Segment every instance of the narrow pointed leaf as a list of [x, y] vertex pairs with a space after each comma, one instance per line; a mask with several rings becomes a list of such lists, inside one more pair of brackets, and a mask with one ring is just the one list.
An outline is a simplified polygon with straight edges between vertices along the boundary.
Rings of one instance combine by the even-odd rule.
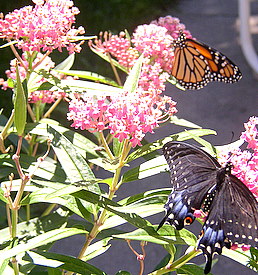
[[0, 259], [3, 260], [7, 259], [16, 255], [38, 247], [58, 240], [71, 236], [78, 234], [85, 234], [88, 232], [87, 231], [74, 228], [65, 228], [63, 229], [55, 229], [46, 233], [44, 233], [31, 239], [26, 243], [23, 243], [16, 246], [7, 251], [4, 251], [0, 252]]
[[[98, 205], [99, 207], [104, 208], [114, 214], [122, 218], [138, 228], [145, 228], [143, 229], [150, 231], [148, 232], [156, 233], [155, 232], [150, 222], [144, 219], [135, 213], [125, 213], [121, 211], [118, 210], [121, 206], [117, 203], [108, 199], [103, 196], [91, 192], [89, 191], [83, 190], [72, 194], [76, 197]], [[101, 230], [104, 229], [105, 224], [99, 228], [101, 228]]]
[[94, 81], [101, 83], [107, 84], [115, 87], [119, 87], [121, 88], [115, 81], [111, 79], [90, 71], [71, 70], [62, 70], [58, 69], [57, 72], [68, 75], [75, 76], [80, 78], [89, 80]]
[[164, 172], [168, 170], [168, 166], [166, 161], [164, 157], [163, 156], [159, 156], [155, 158], [145, 162], [136, 167], [129, 170], [124, 173], [122, 178], [122, 182], [128, 182], [137, 180], [145, 178], [159, 173]]
[[29, 251], [28, 253], [30, 257], [36, 265], [49, 266], [53, 265], [51, 266], [55, 267], [55, 265], [61, 269], [73, 272], [74, 273], [86, 275], [106, 275], [106, 273], [95, 267], [81, 260], [71, 256], [63, 255], [55, 253], [46, 252], [40, 251], [35, 252], [33, 251]]
[[[50, 135], [53, 135], [53, 139], [51, 144], [58, 158], [58, 159], [62, 166], [71, 183], [82, 182], [88, 183], [87, 182], [96, 179], [92, 171], [88, 165], [86, 161], [80, 154], [77, 150], [75, 146], [63, 135], [56, 131], [53, 127], [49, 126], [48, 131]], [[88, 185], [88, 189], [98, 193], [100, 192], [99, 188], [97, 184]]]
[[199, 128], [200, 130], [201, 126], [198, 125], [184, 119], [180, 118], [176, 117], [178, 116], [173, 115], [170, 119], [170, 123], [180, 126], [192, 128]]
[[64, 60], [56, 66], [55, 66], [54, 70], [68, 70], [73, 66], [75, 58], [75, 53], [71, 54]]
[[132, 93], [136, 90], [138, 86], [138, 82], [140, 77], [141, 70], [143, 59], [143, 55], [141, 55], [136, 62], [133, 67], [128, 76], [124, 85], [124, 91], [128, 91], [126, 92]]
[[183, 229], [179, 231], [175, 230], [170, 226], [170, 228], [168, 229], [159, 229], [159, 230], [155, 237], [155, 235], [149, 235], [146, 231], [142, 229], [138, 229], [134, 231], [124, 234], [113, 235], [113, 237], [132, 240], [145, 241], [160, 244], [166, 244], [170, 243], [177, 244], [187, 244], [193, 246], [197, 245], [196, 244], [196, 238], [194, 234], [185, 229]]

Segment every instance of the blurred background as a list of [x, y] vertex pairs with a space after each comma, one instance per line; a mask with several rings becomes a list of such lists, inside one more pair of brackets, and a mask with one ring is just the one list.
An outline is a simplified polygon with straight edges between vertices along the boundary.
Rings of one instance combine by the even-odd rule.
[[[242, 81], [234, 84], [227, 84], [215, 82], [209, 84], [201, 90], [184, 92], [168, 83], [165, 93], [173, 98], [177, 103], [178, 117], [186, 119], [203, 127], [217, 130], [217, 136], [212, 136], [205, 138], [215, 145], [223, 145], [237, 139], [243, 130], [243, 123], [248, 121], [249, 117], [258, 115], [258, 108], [257, 77], [248, 64], [241, 49], [239, 34], [239, 22], [238, 1], [234, 0], [197, 0], [193, 1], [185, 0], [140, 0], [136, 1], [130, 0], [105, 0], [83, 1], [75, 0], [74, 3], [81, 11], [77, 18], [76, 26], [85, 26], [86, 35], [96, 35], [101, 31], [108, 30], [116, 34], [125, 29], [131, 34], [136, 27], [141, 24], [147, 24], [161, 16], [170, 15], [179, 19], [193, 35], [198, 40], [220, 51], [231, 59], [234, 63], [238, 65], [243, 75]], [[135, 256], [124, 241], [111, 241], [112, 246], [107, 253], [96, 258], [90, 262], [109, 274], [114, 274], [120, 270], [127, 270], [133, 274], [137, 274], [139, 267]], [[123, 185], [118, 193], [118, 199], [149, 190], [170, 186], [168, 174], [162, 174], [147, 179]], [[107, 63], [91, 53], [85, 43], [82, 52], [77, 60], [73, 69], [88, 70], [107, 76], [114, 77]], [[221, 257], [212, 270], [213, 274], [256, 274], [247, 268], [225, 257]], [[153, 270], [166, 253], [159, 245], [148, 244], [146, 248], [145, 274]], [[68, 238], [53, 247], [53, 251], [65, 253], [76, 256], [80, 250], [84, 237], [77, 236], [72, 238]], [[258, 1], [251, 1], [251, 8], [250, 27], [254, 44], [258, 54]], [[26, 5], [32, 5], [31, 1], [14, 1], [10, 0], [0, 2], [0, 12], [6, 13]], [[172, 134], [180, 130], [172, 125], [167, 126], [156, 130], [154, 135], [147, 135], [147, 140], [152, 141]], [[1, 49], [1, 60], [0, 77], [5, 78], [4, 71], [9, 68], [9, 62], [13, 57], [10, 49]], [[4, 110], [4, 114], [8, 116], [12, 108], [10, 91], [0, 91], [0, 107], [10, 106]], [[55, 119], [64, 121], [69, 126], [62, 108], [55, 113]], [[64, 52], [62, 56], [58, 53], [51, 56], [56, 63], [65, 58], [68, 54]], [[150, 219], [154, 223], [158, 223], [164, 215], [160, 214]], [[98, 171], [97, 177], [110, 176], [101, 171]], [[199, 256], [197, 260], [200, 263], [204, 262], [204, 256]], [[140, 252], [137, 242], [131, 243]], [[136, 229], [129, 225], [125, 225], [124, 228]], [[191, 227], [194, 231], [199, 232], [199, 228]], [[133, 164], [138, 165], [139, 161]], [[67, 110], [65, 105], [63, 110]]]

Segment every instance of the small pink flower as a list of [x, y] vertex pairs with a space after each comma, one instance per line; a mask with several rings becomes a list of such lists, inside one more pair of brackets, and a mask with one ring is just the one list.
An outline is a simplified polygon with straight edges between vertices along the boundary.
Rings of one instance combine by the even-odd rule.
[[44, 1], [34, 1], [36, 7], [26, 6], [18, 10], [17, 9], [7, 14], [4, 19], [0, 19], [0, 38], [6, 39], [9, 41], [15, 40], [18, 48], [24, 51], [35, 51], [39, 52], [42, 50], [43, 52], [50, 51], [50, 52], [57, 48], [60, 52], [64, 46], [70, 53], [77, 52], [81, 50], [80, 46], [81, 42], [77, 44], [71, 39], [76, 39], [76, 36], [84, 33], [84, 29], [80, 27], [76, 30], [72, 25], [75, 21], [75, 17], [79, 12], [78, 8], [73, 7], [73, 1], [64, 0], [60, 1], [46, 0]]

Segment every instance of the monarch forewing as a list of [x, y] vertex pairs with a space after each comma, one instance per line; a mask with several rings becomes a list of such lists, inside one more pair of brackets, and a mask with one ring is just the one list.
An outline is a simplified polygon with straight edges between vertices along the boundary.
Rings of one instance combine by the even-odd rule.
[[199, 89], [206, 85], [211, 81], [221, 81], [227, 83], [233, 83], [241, 79], [242, 75], [238, 67], [229, 59], [224, 55], [218, 51], [204, 44], [194, 40], [185, 37], [185, 33], [181, 32], [180, 35], [174, 45], [175, 51], [173, 66], [171, 73], [178, 81], [181, 86], [186, 89]]

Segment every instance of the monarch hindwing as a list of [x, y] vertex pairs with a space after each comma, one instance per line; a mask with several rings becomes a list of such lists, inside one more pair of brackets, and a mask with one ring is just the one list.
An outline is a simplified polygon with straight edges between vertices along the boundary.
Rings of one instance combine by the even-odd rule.
[[176, 78], [180, 86], [186, 89], [190, 89], [191, 90], [203, 88], [205, 86], [211, 81], [221, 81], [227, 83], [233, 83], [238, 81], [241, 79], [242, 75], [238, 67], [228, 58], [223, 54], [215, 49], [195, 40], [190, 39], [186, 38], [185, 34], [181, 31], [178, 38], [174, 44], [175, 50], [175, 55], [171, 74]]
[[169, 166], [171, 174], [172, 191], [165, 206], [166, 214], [159, 226], [160, 228], [167, 221], [178, 230], [182, 229], [185, 224], [191, 224], [194, 220], [193, 214], [195, 209], [202, 209], [207, 215], [198, 244], [198, 248], [202, 250], [206, 258], [205, 274], [210, 271], [214, 253], [221, 254], [223, 246], [230, 248], [232, 244], [244, 244], [258, 247], [258, 205], [256, 199], [248, 188], [238, 178], [231, 174], [231, 163], [227, 164], [226, 167], [221, 167], [217, 160], [206, 152], [194, 146], [181, 142], [173, 141], [164, 145], [163, 152]]

